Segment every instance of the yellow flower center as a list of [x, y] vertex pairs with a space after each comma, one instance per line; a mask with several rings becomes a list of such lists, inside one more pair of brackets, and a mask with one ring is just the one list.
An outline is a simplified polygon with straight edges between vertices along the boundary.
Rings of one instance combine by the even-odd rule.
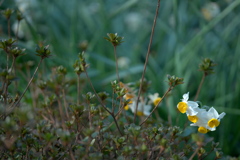
[[194, 122], [192, 123], [196, 123], [198, 121], [198, 117], [196, 116], [188, 116], [189, 121]]
[[133, 102], [131, 99], [128, 103], [128, 104], [132, 104]]
[[123, 109], [128, 110], [129, 109], [129, 105], [127, 105], [123, 107], [125, 108]]
[[124, 83], [120, 82], [119, 81], [119, 85], [120, 87], [125, 89], [125, 91], [123, 92], [128, 93], [128, 89], [126, 88]]
[[208, 132], [208, 131], [209, 130], [204, 127], [199, 127], [198, 130], [198, 132], [203, 133], [204, 133], [204, 134]]
[[154, 103], [155, 106], [159, 105], [158, 104], [161, 100], [161, 98], [159, 97], [155, 99], [153, 103]]
[[212, 128], [215, 127], [219, 126], [220, 123], [217, 119], [213, 118], [208, 121], [208, 126]]
[[125, 98], [126, 100], [130, 99], [134, 97], [134, 95], [130, 94], [126, 94]]
[[137, 111], [137, 115], [139, 116], [143, 116], [145, 114], [143, 112], [139, 111]]
[[178, 110], [182, 113], [185, 113], [187, 111], [188, 107], [187, 103], [183, 102], [179, 102], [177, 106]]

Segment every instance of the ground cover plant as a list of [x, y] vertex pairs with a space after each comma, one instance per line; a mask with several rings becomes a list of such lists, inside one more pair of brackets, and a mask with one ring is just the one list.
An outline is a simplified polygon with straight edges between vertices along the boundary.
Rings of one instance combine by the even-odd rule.
[[[0, 3], [2, 16], [2, 28], [0, 45], [1, 51], [1, 77], [0, 104], [1, 128], [0, 132], [1, 154], [1, 159], [156, 159], [234, 159], [238, 152], [237, 148], [233, 148], [235, 152], [224, 154], [221, 148], [225, 149], [223, 137], [226, 132], [225, 120], [234, 110], [225, 110], [225, 107], [215, 107], [214, 99], [225, 89], [208, 90], [214, 81], [222, 87], [224, 83], [215, 81], [222, 78], [217, 71], [220, 64], [227, 59], [215, 62], [213, 54], [206, 57], [196, 58], [192, 55], [181, 58], [194, 48], [199, 51], [207, 50], [207, 44], [203, 50], [199, 48], [207, 39], [201, 38], [226, 16], [235, 13], [234, 9], [240, 5], [240, 1], [233, 1], [218, 15], [209, 12], [208, 7], [203, 8], [202, 12], [205, 17], [205, 21], [209, 21], [186, 46], [181, 47], [180, 39], [181, 30], [181, 16], [175, 13], [172, 20], [173, 29], [178, 36], [178, 43], [171, 43], [176, 49], [173, 55], [163, 53], [164, 49], [160, 52], [158, 48], [160, 46], [170, 53], [172, 47], [168, 48], [163, 39], [171, 34], [162, 33], [157, 28], [161, 24], [166, 29], [159, 16], [166, 13], [163, 6], [167, 6], [169, 2], [160, 1], [150, 2], [153, 12], [149, 13], [150, 20], [146, 32], [142, 34], [142, 38], [136, 39], [132, 36], [139, 33], [124, 34], [121, 30], [122, 24], [113, 25], [113, 29], [121, 32], [117, 33], [108, 31], [101, 37], [101, 33], [88, 37], [86, 32], [90, 32], [94, 27], [91, 18], [83, 14], [81, 20], [85, 19], [87, 23], [77, 29], [78, 23], [71, 24], [71, 31], [67, 32], [62, 25], [66, 25], [69, 19], [62, 24], [57, 21], [52, 22], [46, 15], [42, 20], [42, 31], [38, 31], [39, 26], [35, 26], [27, 19], [30, 13], [26, 14], [21, 10], [21, 1], [11, 4], [11, 2], [2, 0]], [[145, 53], [134, 55], [129, 59], [123, 56], [119, 51], [126, 52], [130, 46], [128, 40], [135, 40], [143, 45]], [[136, 4], [138, 1], [129, 1], [110, 15], [111, 19], [123, 14], [123, 11]], [[60, 2], [44, 2], [41, 7], [49, 12], [52, 4], [57, 5], [57, 10], [52, 9], [56, 12], [62, 7]], [[20, 27], [24, 20], [30, 35], [21, 36]], [[229, 136], [234, 135], [232, 147], [238, 145], [238, 134], [232, 134], [238, 131], [233, 129]], [[223, 31], [225, 36], [232, 34], [239, 21], [235, 20], [234, 27]], [[230, 87], [239, 88], [239, 84], [235, 82], [235, 73], [230, 73], [229, 77], [234, 79]], [[173, 0], [173, 8], [176, 13], [183, 4]], [[131, 58], [144, 64], [129, 67]], [[61, 13], [54, 18], [62, 20], [67, 14]], [[44, 26], [49, 23], [49, 33], [44, 31]], [[109, 28], [106, 22], [99, 32]], [[99, 55], [93, 50], [100, 52], [107, 52], [107, 54]], [[80, 40], [77, 36], [80, 32], [84, 34]], [[182, 71], [186, 68], [190, 68], [183, 75]], [[74, 1], [69, 3], [70, 7], [74, 7]], [[139, 52], [142, 48], [137, 47], [135, 52]], [[92, 41], [82, 40], [84, 36]], [[83, 6], [88, 6], [87, 2], [82, 2]], [[212, 2], [210, 8], [218, 4]], [[94, 9], [98, 4], [92, 4]], [[78, 17], [73, 17], [73, 23]], [[231, 46], [224, 47], [233, 50]], [[67, 36], [71, 32], [70, 40]], [[164, 63], [162, 59], [169, 60]], [[230, 146], [225, 151], [231, 150]], [[15, 21], [16, 27], [12, 27]], [[163, 37], [158, 40], [157, 36]], [[234, 41], [229, 44], [235, 45]], [[212, 50], [213, 53], [219, 50]], [[66, 53], [66, 48], [70, 50]], [[100, 12], [105, 13], [102, 9]], [[236, 48], [236, 52], [240, 49]]]

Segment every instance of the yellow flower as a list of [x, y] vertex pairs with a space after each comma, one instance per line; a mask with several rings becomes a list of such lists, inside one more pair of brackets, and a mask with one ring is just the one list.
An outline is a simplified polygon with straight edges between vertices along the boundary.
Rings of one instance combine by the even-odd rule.
[[132, 99], [136, 96], [132, 94], [126, 94], [123, 96], [125, 99], [126, 100], [131, 100], [126, 104], [128, 105], [124, 106], [124, 109], [127, 110], [131, 107], [128, 106], [134, 102], [130, 99]]
[[209, 130], [204, 127], [203, 128], [202, 126], [198, 128], [198, 132], [203, 133], [204, 133], [204, 134], [208, 132]]
[[198, 117], [196, 115], [194, 116], [188, 116], [189, 121], [194, 122], [192, 123], [196, 123], [198, 121]]
[[179, 102], [177, 106], [178, 110], [182, 113], [186, 113], [188, 117], [189, 115], [192, 116], [193, 116], [197, 114], [198, 104], [196, 102], [192, 101], [188, 101], [189, 97], [189, 92], [183, 95], [183, 97], [182, 102]]
[[159, 97], [159, 95], [160, 94], [156, 93], [152, 95], [150, 95], [148, 96], [152, 104], [153, 102], [154, 106], [157, 106], [161, 100], [163, 98]]

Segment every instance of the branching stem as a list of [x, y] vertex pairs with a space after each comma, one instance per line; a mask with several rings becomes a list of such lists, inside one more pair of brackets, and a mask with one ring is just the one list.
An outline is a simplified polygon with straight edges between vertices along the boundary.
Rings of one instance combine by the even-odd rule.
[[147, 120], [153, 113], [157, 108], [162, 101], [166, 96], [173, 88], [174, 87], [170, 86], [161, 99], [158, 103], [154, 108], [147, 118], [143, 119], [145, 120], [140, 124], [140, 126], [144, 124]]
[[85, 69], [85, 73], [89, 83], [91, 87], [95, 94], [95, 95], [103, 108], [111, 115], [113, 119], [120, 134], [123, 135], [123, 134], [120, 129], [116, 119], [114, 113], [113, 113], [107, 109], [107, 108], [103, 103], [101, 99], [99, 97], [90, 79], [86, 70]]

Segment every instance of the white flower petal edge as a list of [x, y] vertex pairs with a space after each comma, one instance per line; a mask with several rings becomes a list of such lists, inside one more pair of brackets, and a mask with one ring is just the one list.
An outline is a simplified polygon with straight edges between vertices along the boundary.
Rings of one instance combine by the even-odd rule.
[[148, 96], [151, 101], [154, 102], [157, 97], [158, 99], [159, 95], [158, 93], [153, 93], [155, 94], [151, 94]]
[[214, 118], [219, 120], [220, 122], [220, 118], [221, 119], [227, 114], [224, 112], [219, 115], [215, 108], [211, 107], [208, 112], [208, 116], [211, 118]]
[[183, 97], [182, 102], [186, 102], [186, 104], [189, 98], [189, 92], [183, 95]]
[[187, 102], [188, 108], [186, 112], [187, 116], [190, 116], [188, 115], [193, 116], [197, 114], [199, 110], [198, 105], [198, 103], [191, 101], [189, 101]]

